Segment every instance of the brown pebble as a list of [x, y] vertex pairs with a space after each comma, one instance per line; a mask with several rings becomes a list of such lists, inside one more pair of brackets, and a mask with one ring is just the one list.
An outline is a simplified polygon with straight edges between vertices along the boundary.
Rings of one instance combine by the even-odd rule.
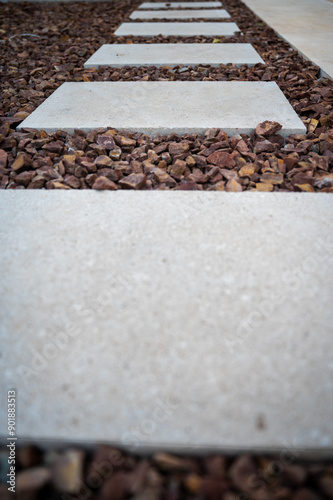
[[18, 494], [18, 500], [22, 500], [35, 498], [35, 496], [39, 490], [41, 490], [46, 484], [50, 483], [52, 477], [50, 469], [46, 467], [32, 467], [17, 473], [16, 480], [16, 487]]
[[322, 500], [320, 496], [312, 490], [308, 488], [304, 488], [297, 490], [293, 497], [293, 500]]
[[15, 182], [20, 185], [27, 187], [32, 180], [36, 175], [36, 172], [34, 171], [23, 171], [15, 177]]
[[27, 468], [34, 467], [41, 464], [43, 456], [42, 451], [37, 446], [33, 445], [27, 445], [22, 447], [17, 450], [17, 457], [18, 461], [23, 468]]
[[242, 491], [247, 492], [251, 490], [249, 479], [252, 477], [256, 477], [257, 468], [252, 457], [249, 455], [242, 455], [234, 460], [232, 464], [229, 469], [229, 475], [235, 487]]
[[81, 450], [71, 449], [67, 449], [57, 457], [53, 465], [52, 474], [53, 483], [56, 489], [61, 492], [74, 494], [78, 491], [83, 479], [83, 469], [85, 453]]
[[265, 137], [274, 134], [280, 130], [281, 130], [282, 126], [282, 125], [277, 122], [271, 121], [265, 121], [259, 124], [258, 124], [255, 130], [256, 134]]
[[331, 475], [325, 475], [319, 478], [318, 483], [319, 488], [322, 493], [329, 499], [333, 499], [333, 474]]
[[172, 156], [179, 155], [186, 153], [189, 151], [189, 144], [186, 142], [178, 142], [180, 143], [175, 142], [171, 142], [168, 148], [169, 152]]
[[14, 162], [11, 166], [12, 170], [17, 173], [20, 173], [29, 168], [32, 164], [32, 160], [30, 156], [25, 153], [19, 153]]
[[229, 179], [225, 187], [225, 191], [230, 192], [242, 192], [243, 189], [241, 184], [236, 180], [236, 179], [233, 178]]
[[81, 182], [80, 184], [80, 180], [76, 177], [72, 175], [70, 175], [65, 177], [64, 182], [69, 186], [74, 189], [76, 189], [80, 188]]
[[114, 473], [107, 479], [105, 481], [99, 491], [98, 500], [122, 500], [126, 498], [127, 478], [126, 473], [120, 471]]
[[218, 166], [218, 167], [225, 168], [233, 168], [236, 164], [234, 159], [232, 155], [226, 152], [221, 151], [217, 151], [208, 156], [208, 162]]
[[97, 190], [116, 190], [118, 189], [116, 184], [112, 181], [110, 180], [106, 177], [100, 176], [102, 177], [98, 177], [94, 182], [92, 186], [92, 189]]
[[153, 456], [153, 461], [159, 469], [166, 471], [172, 471], [191, 470], [193, 467], [193, 462], [186, 458], [180, 457], [166, 453], [158, 453]]
[[8, 153], [2, 149], [0, 149], [0, 167], [4, 168], [7, 167], [8, 155]]
[[136, 189], [134, 190], [140, 189], [144, 187], [146, 183], [146, 176], [143, 174], [130, 174], [129, 176], [122, 178], [119, 182], [119, 183], [123, 188], [128, 189]]

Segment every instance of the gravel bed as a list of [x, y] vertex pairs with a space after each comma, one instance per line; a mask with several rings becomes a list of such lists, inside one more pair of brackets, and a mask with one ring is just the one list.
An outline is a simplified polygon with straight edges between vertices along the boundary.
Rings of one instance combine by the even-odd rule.
[[[239, 191], [249, 190], [272, 191], [333, 191], [333, 85], [331, 80], [319, 80], [319, 68], [302, 58], [238, 0], [225, 0], [223, 5], [244, 33], [230, 38], [183, 37], [114, 37], [113, 32], [141, 2], [124, 1], [110, 3], [0, 4], [0, 46], [2, 51], [0, 82], [3, 98], [0, 104], [0, 170], [1, 188], [10, 189], [40, 188], [85, 189], [193, 189]], [[15, 127], [65, 81], [142, 81], [232, 81], [276, 81], [307, 127], [307, 134], [288, 137], [284, 142], [276, 132], [278, 127], [275, 123], [257, 129], [257, 134], [228, 137], [220, 130], [210, 130], [204, 135], [158, 137], [154, 139], [126, 131], [98, 130], [86, 135], [78, 131], [71, 137], [60, 131], [54, 134], [29, 130], [15, 131]], [[251, 43], [266, 63], [249, 68], [245, 65], [239, 68], [231, 64], [215, 68], [205, 65], [190, 67], [157, 67], [83, 69], [84, 62], [104, 43], [212, 43]]]
[[[241, 455], [230, 457], [219, 455], [186, 456], [161, 453], [145, 457], [124, 453], [117, 449], [102, 444], [89, 452], [79, 448], [50, 449], [43, 451], [31, 445], [19, 449], [17, 453], [17, 468], [16, 485], [19, 492], [19, 500], [72, 500], [76, 499], [93, 500], [121, 500], [125, 499], [142, 500], [292, 500], [333, 500], [333, 462], [301, 461], [297, 459], [298, 453], [285, 450], [276, 456], [262, 456]], [[6, 485], [0, 483], [1, 499], [6, 500], [11, 498], [8, 494]], [[1, 470], [2, 477], [5, 477], [5, 470]], [[8, 455], [7, 451], [3, 450], [2, 455]]]

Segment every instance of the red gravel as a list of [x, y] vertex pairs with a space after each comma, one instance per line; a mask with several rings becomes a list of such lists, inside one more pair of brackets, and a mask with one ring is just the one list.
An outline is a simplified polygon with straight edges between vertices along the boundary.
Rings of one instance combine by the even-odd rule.
[[[36, 188], [157, 189], [191, 189], [240, 191], [249, 190], [319, 191], [333, 192], [333, 86], [331, 80], [319, 80], [319, 68], [302, 58], [238, 0], [225, 0], [224, 6], [245, 35], [222, 39], [219, 43], [232, 42], [251, 42], [267, 64], [249, 68], [245, 65], [240, 68], [230, 64], [215, 68], [205, 65], [190, 67], [108, 68], [85, 70], [82, 64], [104, 43], [212, 42], [209, 38], [201, 37], [183, 38], [175, 37], [146, 39], [136, 37], [116, 38], [112, 33], [141, 2], [120, 1], [109, 3], [0, 4], [0, 41], [2, 53], [0, 83], [4, 98], [0, 104], [0, 187], [8, 189]], [[15, 132], [15, 127], [61, 84], [66, 81], [128, 81], [132, 80], [211, 80], [276, 81], [307, 127], [309, 133], [299, 136], [291, 136], [284, 142], [277, 134], [256, 135], [228, 138], [220, 131], [207, 131], [206, 136], [171, 136], [152, 139], [141, 135], [124, 132], [108, 131], [115, 139], [115, 149], [106, 148], [101, 142], [104, 133], [100, 130], [85, 137], [78, 131], [73, 138], [60, 131], [55, 134], [33, 131]], [[170, 143], [187, 144], [188, 149], [179, 155], [170, 151]], [[132, 141], [124, 143], [124, 137]]]
[[[246, 455], [230, 456], [202, 454], [198, 456], [174, 455], [162, 453], [144, 457], [131, 453], [126, 453], [101, 444], [90, 452], [78, 448], [48, 449], [43, 451], [34, 446], [25, 446], [17, 451], [17, 485], [21, 485], [19, 499], [40, 500], [123, 500], [127, 499], [142, 500], [333, 500], [333, 464], [329, 462], [304, 461], [298, 460], [298, 452], [285, 450], [274, 456], [261, 455], [257, 456]], [[7, 485], [0, 483], [1, 498], [7, 500]]]

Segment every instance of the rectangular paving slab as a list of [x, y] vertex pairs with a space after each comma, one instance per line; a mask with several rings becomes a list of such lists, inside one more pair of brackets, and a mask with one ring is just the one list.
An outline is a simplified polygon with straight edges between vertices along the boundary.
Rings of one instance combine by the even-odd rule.
[[202, 44], [198, 43], [188, 44], [106, 44], [100, 47], [84, 65], [85, 68], [90, 68], [104, 66], [120, 67], [123, 66], [148, 66], [153, 65], [157, 67], [164, 66], [168, 66], [172, 67], [182, 64], [193, 66], [200, 64], [215, 66], [222, 64], [234, 63], [237, 67], [247, 63], [250, 66], [264, 62], [251, 44]]
[[177, 22], [173, 23], [169, 22], [156, 22], [128, 23], [126, 22], [121, 24], [114, 34], [117, 36], [140, 36], [151, 37], [160, 35], [165, 36], [182, 36], [186, 37], [195, 36], [206, 36], [210, 37], [221, 36], [232, 36], [240, 31], [238, 26], [234, 23], [210, 22]]
[[135, 11], [131, 13], [130, 18], [134, 20], [139, 19], [188, 19], [195, 18], [200, 19], [206, 18], [219, 19], [230, 18], [230, 16], [226, 10], [220, 9], [209, 9], [207, 10], [184, 10], [162, 11]]
[[109, 127], [139, 131], [150, 135], [174, 132], [180, 134], [195, 132], [203, 132], [209, 128], [217, 127], [232, 135], [238, 133], [251, 133], [259, 122], [266, 120], [279, 121], [283, 127], [280, 133], [285, 136], [295, 133], [305, 133], [305, 127], [275, 82], [147, 82], [78, 82], [64, 83], [51, 96], [20, 124], [20, 128], [26, 127], [54, 131], [59, 129], [71, 132], [75, 129], [90, 130], [99, 127]]
[[[114, 442], [135, 451], [143, 447], [190, 450], [261, 450], [284, 449], [289, 452], [333, 450], [333, 362], [333, 275], [329, 271], [333, 265], [333, 199], [331, 194], [170, 192], [16, 191], [0, 191], [0, 216], [1, 374], [0, 399], [6, 401], [8, 389], [17, 389], [17, 438]], [[6, 404], [0, 406], [0, 425], [4, 435], [7, 428]]]
[[217, 1], [193, 2], [175, 2], [157, 2], [153, 3], [145, 2], [141, 4], [138, 8], [141, 9], [158, 9], [156, 10], [163, 9], [192, 8], [196, 9], [201, 8], [209, 8], [220, 7], [222, 6], [221, 2]]
[[254, 13], [260, 17], [283, 38], [295, 48], [302, 55], [316, 64], [321, 68], [322, 75], [333, 79], [333, 3], [326, 0], [280, 0], [277, 2], [274, 0], [245, 0], [244, 2]]

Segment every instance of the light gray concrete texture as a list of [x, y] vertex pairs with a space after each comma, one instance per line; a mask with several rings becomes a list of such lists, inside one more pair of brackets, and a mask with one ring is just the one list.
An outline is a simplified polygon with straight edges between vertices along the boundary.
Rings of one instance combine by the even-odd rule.
[[270, 26], [283, 38], [287, 41], [304, 56], [316, 64], [321, 68], [323, 75], [333, 79], [333, 4], [325, 0], [279, 0], [244, 0], [244, 3], [249, 7]]
[[198, 43], [188, 44], [174, 44], [106, 44], [101, 46], [84, 64], [84, 68], [90, 68], [104, 66], [120, 67], [125, 66], [148, 66], [153, 65], [157, 67], [164, 66], [168, 66], [172, 67], [183, 64], [193, 66], [201, 64], [216, 66], [220, 64], [234, 63], [237, 67], [246, 64], [250, 66], [264, 62], [251, 44], [202, 44]]
[[134, 20], [141, 19], [192, 19], [190, 18], [202, 19], [206, 18], [219, 19], [230, 18], [230, 16], [226, 10], [220, 9], [209, 9], [207, 10], [187, 10], [153, 11], [135, 11], [131, 13], [130, 18]]
[[[19, 438], [43, 439], [96, 440], [117, 442], [135, 449], [139, 446], [199, 448], [300, 449], [333, 450], [333, 359], [333, 276], [329, 271], [333, 264], [333, 199], [330, 194], [166, 192], [6, 191], [0, 195], [1, 339], [1, 400], [6, 401], [6, 391], [14, 387], [17, 391], [17, 433]], [[1, 404], [1, 430], [6, 430], [6, 406]]]
[[72, 133], [75, 129], [90, 130], [100, 127], [110, 127], [141, 132], [150, 135], [173, 132], [179, 134], [196, 132], [201, 133], [212, 127], [222, 128], [229, 135], [253, 132], [257, 124], [267, 120], [278, 121], [283, 127], [280, 133], [285, 136], [295, 133], [305, 133], [305, 127], [275, 82], [151, 82], [72, 82], [63, 84], [29, 116], [20, 124], [19, 128], [31, 128], [42, 129], [49, 132], [61, 129]]
[[222, 6], [221, 2], [217, 1], [205, 1], [203, 2], [157, 2], [153, 3], [147, 2], [141, 4], [138, 8], [141, 9], [158, 9], [156, 10], [163, 9], [192, 8], [196, 9], [201, 8], [214, 8]]
[[117, 36], [140, 36], [151, 37], [160, 35], [165, 36], [182, 36], [186, 37], [193, 36], [226, 36], [232, 36], [240, 31], [237, 25], [231, 22], [226, 23], [218, 22], [177, 22], [173, 23], [165, 22], [155, 22], [125, 23], [127, 22], [121, 24], [114, 34]]

